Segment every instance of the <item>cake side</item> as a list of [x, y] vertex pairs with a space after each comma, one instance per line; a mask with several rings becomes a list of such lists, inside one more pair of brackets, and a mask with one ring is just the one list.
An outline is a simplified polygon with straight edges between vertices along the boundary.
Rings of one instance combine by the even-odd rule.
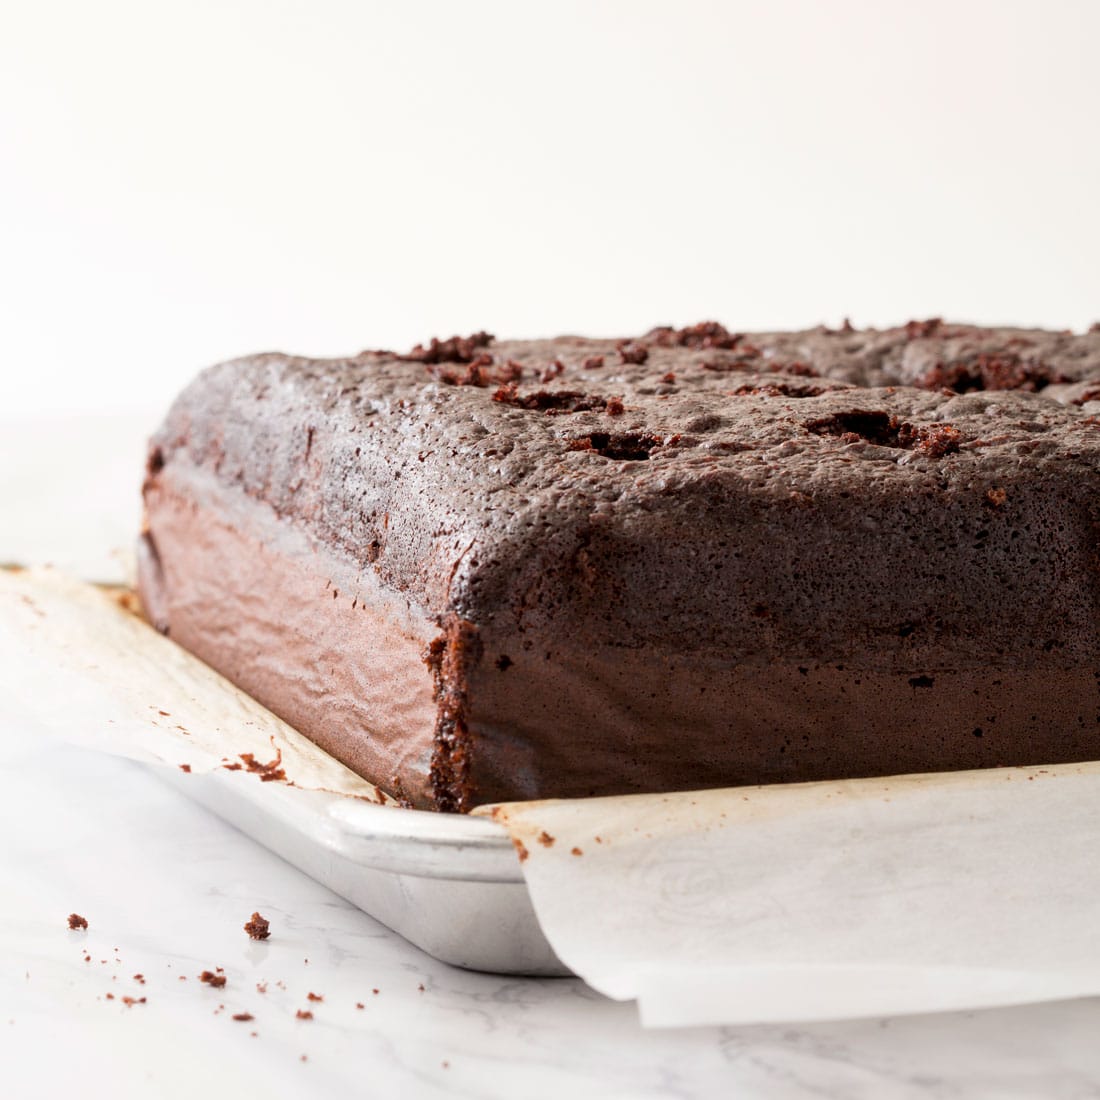
[[[1095, 499], [1098, 441], [1090, 390], [1100, 385], [1100, 336], [926, 324], [881, 333], [840, 331], [735, 336], [716, 326], [657, 331], [640, 340], [495, 343], [482, 336], [433, 344], [404, 357], [379, 352], [333, 362], [263, 356], [211, 369], [183, 395], [154, 441], [147, 490], [147, 559], [184, 558], [197, 540], [187, 522], [170, 522], [169, 498], [190, 499], [198, 526], [252, 509], [285, 574], [265, 591], [275, 612], [253, 650], [279, 645], [282, 594], [310, 573], [309, 592], [344, 569], [331, 609], [320, 608], [295, 663], [319, 670], [311, 692], [292, 698], [277, 676], [263, 683], [261, 699], [316, 740], [338, 741], [369, 777], [392, 789], [397, 776], [415, 804], [459, 810], [489, 799], [629, 791], [1083, 758], [1097, 752]], [[182, 597], [188, 564], [158, 585], [172, 635], [255, 694], [238, 651], [203, 605], [230, 591], [237, 616], [256, 618], [243, 594], [258, 586], [224, 552], [199, 600]], [[398, 683], [409, 704], [388, 726], [382, 691], [366, 712], [349, 704], [338, 739], [327, 733], [326, 694], [350, 666], [362, 682]], [[334, 625], [346, 591], [361, 606], [401, 608], [407, 646], [385, 647], [391, 620], [345, 638]], [[200, 483], [223, 494], [196, 503]], [[309, 543], [291, 549], [282, 531]]]

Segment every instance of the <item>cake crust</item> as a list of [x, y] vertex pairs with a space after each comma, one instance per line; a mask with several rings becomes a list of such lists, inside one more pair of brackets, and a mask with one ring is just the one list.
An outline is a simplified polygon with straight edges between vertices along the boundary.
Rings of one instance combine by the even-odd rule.
[[497, 341], [485, 334], [428, 343], [404, 355], [374, 351], [337, 361], [264, 354], [210, 368], [181, 395], [151, 443], [140, 566], [141, 593], [158, 625], [362, 774], [414, 805], [453, 811], [500, 799], [615, 793], [1093, 758], [1100, 749], [1097, 522], [1100, 511], [1100, 335], [922, 322], [891, 329], [739, 334], [710, 323], [622, 340]]

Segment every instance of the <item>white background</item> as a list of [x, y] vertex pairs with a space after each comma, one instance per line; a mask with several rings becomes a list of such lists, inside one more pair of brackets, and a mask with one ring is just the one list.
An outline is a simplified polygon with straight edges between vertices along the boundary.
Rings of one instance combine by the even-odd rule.
[[499, 334], [620, 333], [714, 317], [738, 328], [830, 322], [889, 323], [927, 315], [1081, 328], [1100, 317], [1100, 5], [1089, 0], [887, 3], [872, 0], [628, 3], [358, 3], [335, 0], [57, 0], [2, 1], [0, 16], [0, 419], [162, 405], [205, 363], [271, 347], [311, 354], [345, 353], [485, 327]]

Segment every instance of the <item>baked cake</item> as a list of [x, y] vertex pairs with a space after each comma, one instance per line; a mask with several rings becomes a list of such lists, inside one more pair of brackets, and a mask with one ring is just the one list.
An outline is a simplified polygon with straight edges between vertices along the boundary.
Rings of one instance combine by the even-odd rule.
[[656, 329], [639, 338], [499, 341], [485, 333], [333, 361], [264, 354], [209, 368], [178, 399], [150, 445], [140, 552], [140, 593], [155, 624], [356, 771], [413, 806], [454, 812], [498, 800], [669, 790], [1100, 758], [1100, 334], [987, 328], [929, 320], [891, 329], [736, 334], [715, 323]]

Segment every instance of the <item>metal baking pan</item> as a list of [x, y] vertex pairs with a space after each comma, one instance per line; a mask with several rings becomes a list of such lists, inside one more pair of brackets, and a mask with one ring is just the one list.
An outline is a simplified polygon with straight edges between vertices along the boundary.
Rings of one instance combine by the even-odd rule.
[[153, 768], [164, 780], [437, 959], [465, 969], [531, 976], [564, 976], [572, 973], [554, 954], [539, 925], [513, 844], [503, 827], [486, 818], [443, 814], [378, 805], [329, 794], [288, 789], [277, 783], [242, 782], [234, 773], [187, 774], [159, 766]]

